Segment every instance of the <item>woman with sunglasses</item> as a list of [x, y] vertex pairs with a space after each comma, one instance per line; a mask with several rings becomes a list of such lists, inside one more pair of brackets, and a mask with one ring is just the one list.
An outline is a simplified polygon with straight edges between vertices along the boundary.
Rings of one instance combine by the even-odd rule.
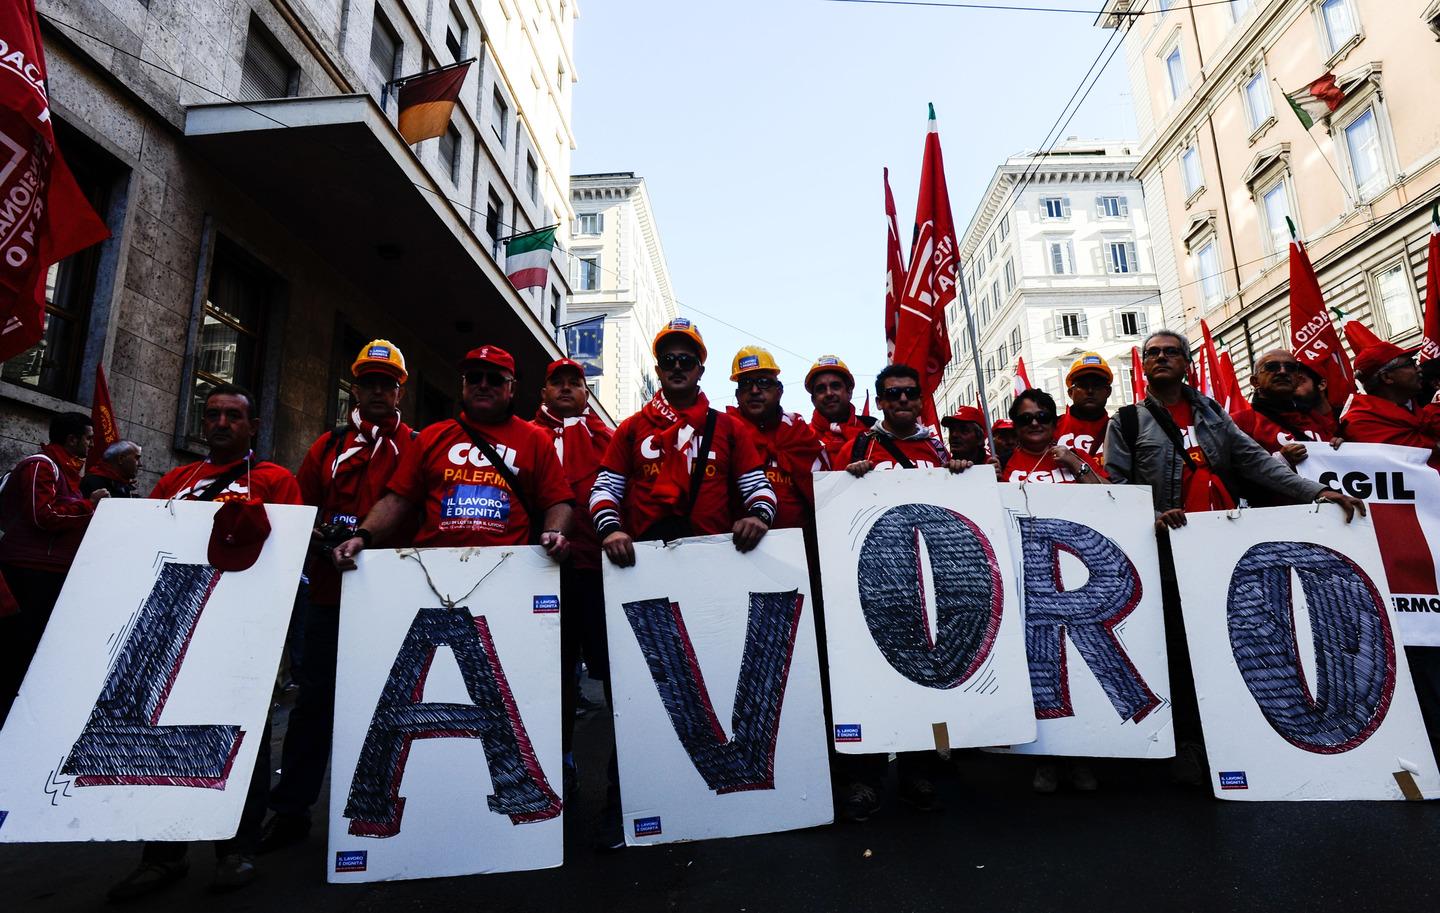
[[1057, 444], [1057, 407], [1053, 398], [1043, 390], [1027, 389], [1020, 394], [1011, 405], [1009, 414], [1017, 435], [1017, 446], [1008, 456], [1000, 471], [1001, 481], [1032, 483], [1067, 483], [1104, 484], [1107, 480], [1102, 467], [1093, 457], [1080, 451]]

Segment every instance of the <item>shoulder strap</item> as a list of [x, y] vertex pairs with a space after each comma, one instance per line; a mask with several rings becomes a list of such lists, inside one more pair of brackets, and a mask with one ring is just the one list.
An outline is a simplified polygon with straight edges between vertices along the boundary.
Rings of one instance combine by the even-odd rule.
[[322, 465], [328, 464], [332, 458], [343, 446], [343, 441], [348, 425], [334, 428], [329, 432], [326, 444], [322, 452]]
[[891, 457], [905, 469], [912, 469], [916, 468], [915, 463], [906, 456], [898, 447], [891, 438], [883, 434], [875, 433], [873, 437], [891, 456]]
[[1138, 406], [1133, 404], [1121, 407], [1117, 412], [1122, 438], [1126, 445], [1126, 449], [1131, 453], [1133, 462], [1134, 449], [1138, 440]]
[[698, 455], [692, 468], [689, 493], [688, 511], [693, 511], [708, 464], [710, 451], [719, 413], [713, 409], [709, 409], [707, 415], [705, 427], [699, 443]]
[[1180, 455], [1186, 467], [1192, 470], [1196, 469], [1196, 464], [1184, 444], [1180, 430], [1168, 410], [1160, 407], [1146, 399], [1144, 406], [1167, 436]]
[[520, 502], [527, 514], [529, 525], [529, 539], [532, 545], [539, 543], [540, 529], [543, 523], [543, 516], [537, 513], [536, 506], [522, 487], [517, 476], [504, 461], [490, 443], [457, 420], [451, 420], [467, 434], [475, 445], [507, 483], [511, 491]]
[[872, 432], [867, 430], [857, 435], [852, 444], [851, 453], [849, 462], [853, 463], [862, 460], [868, 447]]
[[248, 472], [250, 468], [245, 460], [241, 460], [233, 467], [220, 475], [213, 478], [208, 486], [193, 499], [197, 501], [212, 501], [219, 497], [231, 483], [237, 480]]

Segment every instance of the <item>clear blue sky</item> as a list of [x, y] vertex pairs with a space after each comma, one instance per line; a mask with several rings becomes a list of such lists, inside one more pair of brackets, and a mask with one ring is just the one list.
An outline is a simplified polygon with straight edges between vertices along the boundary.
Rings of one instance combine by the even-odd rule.
[[[962, 232], [998, 164], [1009, 155], [1038, 146], [1111, 32], [1094, 26], [1094, 16], [870, 5], [804, 0], [696, 4], [663, 0], [587, 0], [576, 23], [575, 172], [633, 171], [647, 181], [681, 314], [695, 319], [706, 339], [711, 361], [703, 386], [719, 406], [734, 400], [728, 365], [738, 346], [767, 339], [787, 382], [785, 409], [811, 413], [800, 381], [815, 355], [838, 353], [858, 374], [857, 405], [885, 358], [882, 327], [885, 239], [881, 167], [889, 166], [907, 256], [929, 101], [936, 105], [957, 232]], [[1122, 48], [1064, 135], [1128, 139], [1135, 134]], [[1024, 4], [1097, 8], [1100, 0], [1029, 0]]]

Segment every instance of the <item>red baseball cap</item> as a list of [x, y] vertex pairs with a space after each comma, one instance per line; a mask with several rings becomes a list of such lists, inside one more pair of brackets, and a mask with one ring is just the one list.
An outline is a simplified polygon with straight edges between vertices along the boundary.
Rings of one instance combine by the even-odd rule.
[[585, 369], [581, 364], [569, 358], [562, 358], [554, 361], [549, 364], [546, 370], [545, 377], [548, 381], [557, 371], [563, 368], [569, 368], [574, 370], [581, 376], [582, 380], [585, 376]]
[[1355, 374], [1363, 380], [1369, 378], [1393, 360], [1412, 355], [1418, 351], [1418, 347], [1404, 348], [1387, 341], [1378, 341], [1359, 352], [1353, 359]]
[[264, 504], [259, 501], [232, 500], [221, 503], [212, 520], [212, 531], [207, 550], [207, 561], [219, 571], [236, 572], [247, 570], [255, 563], [271, 530]]
[[945, 417], [941, 421], [942, 427], [951, 428], [964, 422], [970, 422], [983, 427], [984, 419], [982, 412], [978, 407], [965, 405], [959, 407], [953, 415]]
[[490, 345], [483, 345], [468, 352], [459, 364], [460, 371], [464, 372], [474, 367], [486, 365], [507, 371], [512, 375], [516, 374], [514, 358], [506, 351], [496, 346]]
[[1013, 423], [1008, 419], [1002, 418], [995, 421], [992, 427], [992, 431], [1007, 430], [1013, 430]]

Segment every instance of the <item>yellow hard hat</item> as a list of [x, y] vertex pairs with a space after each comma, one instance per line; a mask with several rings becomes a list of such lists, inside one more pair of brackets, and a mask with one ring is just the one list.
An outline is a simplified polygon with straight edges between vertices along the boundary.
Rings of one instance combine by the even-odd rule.
[[778, 375], [780, 370], [778, 365], [769, 351], [759, 346], [750, 345], [743, 347], [737, 352], [732, 361], [732, 373], [730, 379], [737, 382], [743, 375], [758, 371], [770, 371]]
[[847, 379], [848, 384], [852, 389], [855, 385], [855, 378], [844, 362], [835, 355], [821, 355], [811, 367], [807, 373], [804, 384], [806, 391], [810, 391], [812, 381], [816, 374], [829, 372], [841, 374]]
[[652, 344], [652, 352], [658, 358], [658, 348], [661, 341], [669, 336], [676, 335], [685, 337], [698, 347], [698, 355], [702, 364], [706, 361], [707, 353], [705, 345], [697, 327], [688, 318], [673, 318], [656, 335]]
[[405, 383], [408, 377], [403, 354], [393, 343], [385, 339], [376, 339], [367, 343], [361, 349], [351, 367], [352, 376], [359, 377], [363, 372], [380, 371], [391, 375], [400, 383]]
[[1073, 362], [1066, 376], [1066, 387], [1073, 385], [1075, 378], [1083, 374], [1090, 373], [1102, 376], [1108, 384], [1113, 382], [1113, 373], [1107, 362], [1098, 352], [1085, 352]]

